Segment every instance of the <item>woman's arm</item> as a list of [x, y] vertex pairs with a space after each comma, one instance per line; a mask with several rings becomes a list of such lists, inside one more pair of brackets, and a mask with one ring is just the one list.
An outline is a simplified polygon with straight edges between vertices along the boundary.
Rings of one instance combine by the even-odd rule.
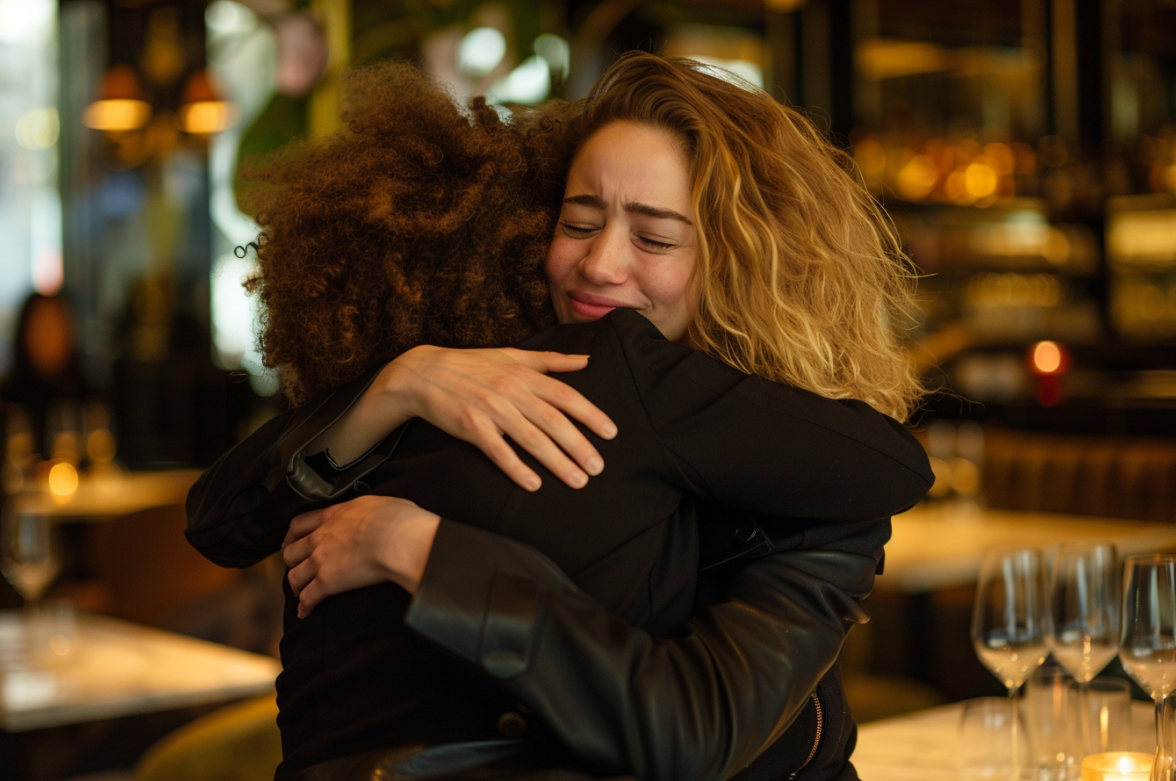
[[[806, 703], [810, 693], [835, 660], [850, 624], [866, 620], [860, 602], [869, 593], [889, 524], [883, 520], [841, 528], [837, 535], [825, 527], [820, 550], [779, 550], [769, 543], [766, 554], [742, 566], [729, 583], [724, 600], [697, 613], [681, 638], [659, 640], [618, 620], [576, 587], [553, 563], [530, 547], [473, 527], [444, 521], [406, 501], [382, 497], [365, 497], [295, 519], [285, 553], [295, 593], [318, 589], [317, 598], [391, 578], [416, 594], [405, 621], [415, 630], [489, 674], [535, 713], [577, 757], [607, 771], [631, 773], [642, 779], [721, 779], [741, 770], [782, 734]], [[372, 550], [386, 553], [373, 563]]]
[[[576, 419], [604, 439], [615, 437], [616, 427], [608, 417], [575, 390], [543, 373], [581, 370], [586, 363], [586, 357], [511, 349], [455, 350], [428, 347], [411, 350], [384, 367], [272, 419], [223, 456], [195, 484], [187, 497], [188, 539], [204, 555], [222, 566], [248, 566], [277, 551], [294, 515], [346, 496], [355, 482], [381, 461], [395, 444], [394, 431], [409, 418], [420, 416], [456, 437], [476, 445], [521, 486], [534, 490], [538, 478], [503, 439], [507, 435], [572, 487], [579, 487], [604, 466], [597, 450], [566, 416]], [[333, 461], [348, 465], [327, 481], [305, 459], [328, 448]]]
[[[670, 476], [685, 492], [753, 512], [830, 522], [851, 522], [889, 516], [909, 508], [923, 497], [935, 479], [919, 442], [896, 420], [855, 399], [831, 399], [805, 389], [743, 373], [706, 354], [666, 340], [650, 322], [636, 311], [617, 309], [602, 319], [592, 353], [595, 362], [620, 352], [639, 396], [645, 417], [672, 460]], [[543, 347], [543, 341], [531, 340], [527, 345]]]
[[412, 417], [424, 418], [451, 435], [477, 446], [509, 477], [527, 490], [538, 490], [541, 480], [503, 439], [507, 434], [564, 482], [577, 489], [604, 468], [598, 452], [568, 418], [575, 418], [606, 440], [617, 434], [610, 420], [579, 393], [546, 373], [579, 371], [587, 365], [588, 356], [518, 350], [513, 348], [454, 350], [425, 345], [409, 350], [385, 366], [357, 402], [331, 427], [311, 442], [310, 453], [329, 448], [335, 462], [347, 463], [359, 457]]

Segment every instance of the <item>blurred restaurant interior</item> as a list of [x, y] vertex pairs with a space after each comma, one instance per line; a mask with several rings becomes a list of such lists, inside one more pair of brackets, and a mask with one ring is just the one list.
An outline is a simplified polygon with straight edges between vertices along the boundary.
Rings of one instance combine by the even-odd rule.
[[[980, 558], [989, 547], [1108, 540], [1123, 554], [1176, 551], [1176, 0], [194, 0], [0, 0], [0, 398], [3, 402], [3, 491], [10, 515], [27, 506], [54, 520], [55, 555], [35, 569], [7, 565], [1, 587], [0, 779], [41, 781], [114, 771], [112, 778], [222, 778], [181, 764], [205, 724], [230, 723], [241, 778], [271, 778], [276, 748], [271, 695], [281, 623], [280, 559], [238, 572], [209, 564], [183, 540], [185, 493], [202, 469], [283, 408], [274, 373], [263, 366], [255, 341], [256, 303], [242, 287], [257, 226], [239, 206], [242, 168], [296, 139], [325, 137], [340, 129], [341, 80], [349, 66], [407, 58], [449, 83], [458, 98], [481, 94], [501, 105], [580, 97], [618, 53], [640, 48], [722, 67], [801, 110], [852, 156], [862, 179], [890, 214], [921, 277], [913, 359], [935, 391], [910, 423], [932, 460], [937, 481], [925, 501], [895, 521], [885, 568], [867, 605], [874, 619], [851, 634], [841, 657], [847, 695], [868, 750], [869, 722], [1006, 690], [976, 657], [970, 633]], [[24, 664], [17, 634], [22, 601], [41, 595], [51, 661]], [[1105, 674], [1127, 679], [1117, 660]]]

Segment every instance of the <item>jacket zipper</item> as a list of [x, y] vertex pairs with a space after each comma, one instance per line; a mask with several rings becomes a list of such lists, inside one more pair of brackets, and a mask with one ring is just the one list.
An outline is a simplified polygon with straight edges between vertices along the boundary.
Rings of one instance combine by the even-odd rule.
[[818, 750], [823, 730], [823, 710], [821, 702], [815, 690], [810, 696], [814, 704], [816, 715], [816, 732], [813, 744], [809, 754], [803, 764], [794, 772], [789, 777], [790, 781], [798, 776], [812, 761], [815, 757]]

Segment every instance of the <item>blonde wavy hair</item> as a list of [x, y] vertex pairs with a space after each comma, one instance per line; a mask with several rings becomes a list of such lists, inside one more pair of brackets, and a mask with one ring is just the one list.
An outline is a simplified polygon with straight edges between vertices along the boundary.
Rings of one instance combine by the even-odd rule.
[[856, 398], [902, 421], [907, 419], [924, 393], [900, 329], [915, 319], [915, 276], [890, 220], [853, 173], [852, 159], [828, 142], [806, 118], [759, 89], [718, 78], [697, 62], [632, 52], [619, 58], [575, 107], [572, 134], [582, 142], [610, 121], [632, 121], [668, 130], [684, 142], [691, 163], [692, 201], [699, 239], [699, 301], [689, 331], [695, 346], [741, 371], [800, 387], [829, 398]]

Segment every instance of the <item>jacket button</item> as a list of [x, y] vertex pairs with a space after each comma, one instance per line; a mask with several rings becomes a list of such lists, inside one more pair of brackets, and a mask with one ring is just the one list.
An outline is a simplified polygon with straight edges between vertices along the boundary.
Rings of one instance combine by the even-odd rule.
[[520, 738], [527, 732], [527, 725], [526, 721], [520, 714], [513, 712], [506, 712], [499, 717], [497, 724], [497, 728], [500, 735], [507, 738]]
[[741, 543], [747, 543], [753, 540], [757, 534], [757, 530], [753, 524], [746, 524], [737, 528], [734, 534], [736, 540]]

